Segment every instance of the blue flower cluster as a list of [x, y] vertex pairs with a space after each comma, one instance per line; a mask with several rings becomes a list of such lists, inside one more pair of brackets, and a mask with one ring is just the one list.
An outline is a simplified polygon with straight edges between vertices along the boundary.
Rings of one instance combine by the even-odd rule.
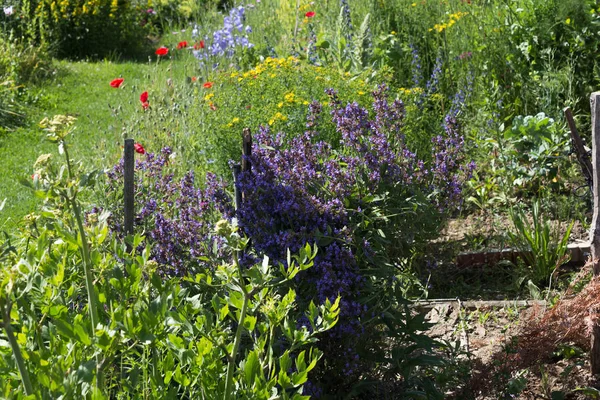
[[[309, 104], [305, 132], [299, 136], [271, 132], [269, 126], [262, 126], [254, 137], [249, 171], [242, 171], [236, 184], [243, 197], [241, 206], [235, 211], [225, 183], [209, 173], [204, 190], [196, 188], [193, 174], [189, 173], [177, 182], [169, 172], [170, 149], [166, 148], [159, 154], [150, 154], [137, 165], [136, 199], [140, 207], [136, 219], [137, 228], [143, 228], [153, 243], [152, 256], [162, 267], [165, 274], [183, 275], [207, 267], [203, 261], [212, 249], [219, 247], [219, 241], [211, 233], [211, 227], [216, 218], [237, 218], [240, 228], [250, 239], [250, 248], [243, 260], [266, 255], [276, 262], [286, 263], [288, 250], [295, 254], [308, 243], [317, 245], [319, 249], [312, 268], [298, 275], [296, 283], [300, 302], [323, 301], [341, 296], [340, 322], [320, 339], [320, 347], [325, 353], [332, 371], [342, 371], [349, 380], [361, 373], [363, 362], [357, 352], [371, 327], [366, 320], [376, 320], [382, 312], [377, 300], [382, 294], [376, 291], [393, 280], [394, 272], [390, 255], [384, 268], [373, 260], [382, 259], [378, 251], [398, 255], [403, 250], [386, 250], [370, 231], [377, 228], [363, 223], [366, 215], [393, 215], [399, 209], [411, 209], [402, 226], [388, 226], [387, 243], [411, 245], [391, 235], [418, 236], [418, 225], [409, 221], [419, 214], [427, 219], [429, 210], [448, 211], [460, 204], [462, 184], [473, 166], [464, 163], [464, 142], [455, 114], [446, 118], [443, 133], [433, 139], [430, 155], [426, 162], [409, 149], [402, 132], [405, 109], [402, 100], [388, 100], [388, 88], [383, 84], [374, 91], [371, 111], [354, 102], [343, 105], [334, 90], [328, 90], [331, 119], [340, 139], [340, 146], [321, 139], [319, 130], [323, 117], [323, 105], [316, 101]], [[123, 163], [108, 173], [110, 191], [120, 192]], [[412, 198], [426, 199], [427, 203], [411, 203]], [[300, 317], [297, 324], [309, 324]]]
[[[219, 239], [212, 236], [214, 218], [220, 214], [233, 215], [233, 209], [224, 201], [227, 196], [224, 183], [213, 174], [207, 174], [205, 190], [197, 189], [193, 172], [188, 172], [179, 181], [173, 180], [173, 174], [168, 171], [171, 149], [166, 147], [159, 154], [147, 153], [145, 160], [136, 162], [136, 173], [135, 196], [138, 207], [135, 217], [135, 225], [138, 232], [143, 230], [153, 244], [151, 258], [157, 261], [163, 274], [181, 276], [204, 268], [206, 257], [218, 243]], [[123, 161], [107, 173], [109, 193], [120, 193], [123, 185]], [[113, 210], [112, 229], [118, 232], [122, 231], [120, 209]], [[215, 205], [221, 206], [215, 210]]]
[[369, 273], [356, 254], [369, 254], [372, 250], [368, 240], [361, 240], [355, 233], [356, 215], [362, 212], [361, 207], [378, 207], [382, 205], [362, 201], [382, 192], [382, 188], [401, 187], [407, 189], [399, 193], [422, 190], [446, 210], [459, 203], [463, 172], [463, 141], [457, 128], [448, 121], [446, 135], [437, 137], [434, 143], [435, 161], [429, 168], [407, 148], [401, 129], [404, 116], [404, 105], [400, 100], [388, 101], [386, 86], [381, 86], [374, 92], [373, 113], [355, 103], [342, 105], [334, 91], [329, 89], [331, 117], [341, 138], [341, 146], [336, 150], [330, 143], [319, 140], [318, 126], [323, 107], [317, 102], [310, 103], [305, 134], [289, 137], [280, 132], [273, 135], [268, 126], [261, 127], [255, 138], [251, 158], [252, 170], [241, 174], [238, 185], [245, 199], [237, 213], [238, 222], [245, 233], [251, 239], [254, 250], [275, 260], [285, 263], [287, 249], [294, 253], [307, 243], [315, 243], [320, 247], [314, 266], [298, 279], [299, 294], [305, 301], [330, 299], [338, 295], [342, 296], [340, 322], [320, 343], [326, 353], [345, 360], [345, 374], [353, 375], [360, 362], [353, 350], [362, 338], [365, 326], [360, 322], [373, 316], [364, 299], [376, 294], [367, 292]]
[[203, 49], [192, 52], [198, 60], [203, 60], [210, 56], [222, 56], [231, 57], [234, 55], [237, 48], [251, 48], [255, 46], [249, 41], [248, 34], [252, 33], [252, 28], [248, 25], [244, 26], [245, 18], [245, 9], [242, 5], [231, 9], [229, 15], [224, 17], [223, 28], [214, 31], [212, 35], [212, 41], [207, 43], [208, 52]]

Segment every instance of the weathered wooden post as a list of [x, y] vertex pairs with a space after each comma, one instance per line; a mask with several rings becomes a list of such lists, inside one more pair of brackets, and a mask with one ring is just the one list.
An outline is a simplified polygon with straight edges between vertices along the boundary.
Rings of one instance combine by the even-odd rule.
[[[134, 218], [134, 172], [135, 162], [134, 143], [134, 139], [129, 138], [125, 139], [124, 152], [124, 231], [126, 236], [133, 234]], [[128, 246], [128, 251], [132, 250]]]
[[251, 155], [252, 139], [251, 132], [249, 128], [243, 128], [242, 141], [242, 171], [251, 171], [251, 164], [249, 158]]
[[[590, 239], [591, 259], [594, 277], [600, 276], [600, 92], [593, 92], [590, 99], [591, 105], [592, 131], [592, 157], [593, 179], [593, 189], [592, 187], [594, 205], [593, 212], [593, 216], [590, 233]], [[596, 316], [598, 313], [598, 308], [594, 306], [590, 309], [592, 328], [590, 357], [591, 373], [594, 375], [600, 373], [600, 327]]]

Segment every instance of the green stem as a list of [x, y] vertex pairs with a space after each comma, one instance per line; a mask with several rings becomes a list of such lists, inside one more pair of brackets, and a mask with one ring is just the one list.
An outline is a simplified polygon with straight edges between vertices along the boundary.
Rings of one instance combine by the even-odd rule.
[[9, 343], [14, 355], [19, 370], [26, 395], [30, 396], [34, 394], [33, 387], [19, 346], [15, 338], [13, 329], [10, 324], [10, 311], [11, 305], [8, 301], [6, 305], [0, 298], [0, 308], [2, 309], [3, 315], [2, 321]]
[[[82, 221], [81, 212], [78, 202], [70, 199], [70, 202], [75, 215], [82, 244], [80, 248], [83, 260], [84, 271], [86, 284], [86, 289], [88, 293], [88, 305], [92, 328], [92, 337], [95, 338], [95, 330], [99, 322], [98, 315], [98, 303], [96, 295], [91, 271], [92, 265], [89, 246]], [[103, 391], [104, 381], [103, 383], [102, 365], [99, 361], [99, 356], [96, 356], [97, 366], [96, 386]]]
[[94, 331], [98, 323], [97, 301], [91, 272], [92, 264], [90, 254], [89, 246], [82, 221], [80, 208], [76, 201], [70, 204], [72, 205], [77, 222], [79, 233], [81, 237], [82, 244], [80, 249], [82, 254], [85, 277], [86, 285], [86, 289], [88, 293], [88, 304], [91, 321]]
[[239, 351], [244, 322], [247, 311], [250, 295], [243, 284], [243, 276], [241, 267], [238, 261], [238, 257], [237, 252], [234, 252], [234, 261], [237, 267], [241, 282], [240, 287], [244, 296], [242, 307], [234, 341], [234, 345], [231, 354], [228, 358], [227, 376], [226, 376], [224, 400], [229, 400], [233, 398], [231, 394], [233, 387], [233, 374], [238, 351]]

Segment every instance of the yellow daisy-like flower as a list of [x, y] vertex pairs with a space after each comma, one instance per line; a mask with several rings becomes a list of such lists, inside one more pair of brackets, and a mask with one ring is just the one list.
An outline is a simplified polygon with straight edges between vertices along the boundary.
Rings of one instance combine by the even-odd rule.
[[289, 93], [284, 96], [284, 100], [289, 103], [293, 103], [295, 100], [295, 94], [293, 93]]

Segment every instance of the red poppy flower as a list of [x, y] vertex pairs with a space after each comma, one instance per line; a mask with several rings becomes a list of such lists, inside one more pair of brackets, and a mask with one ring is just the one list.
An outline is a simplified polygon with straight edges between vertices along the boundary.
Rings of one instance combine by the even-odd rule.
[[143, 109], [145, 110], [149, 108], [149, 103], [147, 102], [143, 102], [142, 105]]
[[197, 77], [193, 76], [192, 78], [191, 76], [191, 82], [196, 82], [197, 81]]
[[137, 143], [135, 143], [134, 146], [135, 151], [140, 154], [145, 154], [145, 150], [143, 146], [141, 144]]
[[201, 41], [195, 44], [194, 45], [194, 49], [197, 50], [204, 49], [205, 47], [205, 43], [202, 39]]
[[187, 47], [188, 46], [188, 42], [186, 41], [182, 41], [178, 43], [177, 48], [178, 49], [182, 49]]
[[155, 52], [156, 55], [160, 56], [164, 56], [168, 54], [168, 48], [163, 46], [163, 47], [158, 48]]
[[143, 104], [144, 103], [148, 102], [148, 93], [149, 92], [145, 91], [140, 95], [140, 100]]
[[213, 84], [212, 82], [207, 82], [203, 84], [203, 87], [207, 89], [208, 89], [212, 88]]
[[116, 79], [115, 79], [110, 82], [110, 86], [114, 88], [119, 88], [122, 84], [124, 80], [123, 78], [118, 78]]
[[310, 11], [306, 13], [305, 16], [305, 17], [310, 18], [314, 17], [316, 13], [314, 11]]

